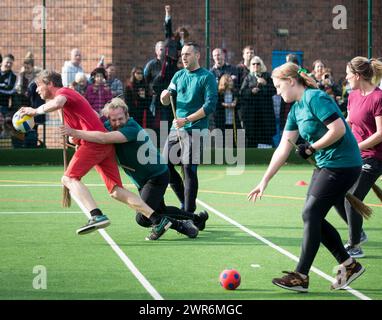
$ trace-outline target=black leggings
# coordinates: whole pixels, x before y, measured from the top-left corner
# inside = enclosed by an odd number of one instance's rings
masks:
[[[361,167],[355,167],[351,168],[323,168],[315,169],[312,177],[302,215],[304,223],[304,231],[300,259],[296,271],[306,275],[308,274],[321,242],[333,255],[339,264],[347,260],[349,256],[343,245],[341,238],[338,232],[325,218],[331,207],[338,205],[338,199],[344,199],[346,193],[355,182],[360,174]]]
[[[193,164],[185,165],[181,165],[181,169],[184,177],[184,181],[178,172],[175,168],[173,164],[167,163],[170,171],[170,185],[174,192],[177,196],[183,207],[185,211],[192,212],[196,211],[196,201],[198,189],[197,165],[191,165]]]
[[[170,219],[185,220],[189,219],[194,220],[198,218],[192,213],[187,212],[176,207],[166,206],[164,199],[164,195],[166,191],[169,181],[169,172],[167,171],[162,174],[153,178],[149,179],[139,191],[141,197],[144,202],[153,209],[157,213],[169,217]],[[138,224],[144,227],[148,227],[152,226],[151,220],[146,217],[141,213],[137,212],[136,216],[136,220]]]
[[[361,173],[357,181],[349,191],[352,194],[362,201],[366,196],[375,182],[382,173],[382,161],[372,158],[367,158],[363,160],[363,164]],[[339,203],[336,207],[337,211],[344,220],[349,226],[349,241],[350,245],[357,245],[360,243],[360,239],[362,230],[363,220],[362,216],[353,209],[348,201]]]

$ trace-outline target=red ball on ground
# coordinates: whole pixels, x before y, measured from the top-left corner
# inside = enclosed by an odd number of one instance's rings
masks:
[[[234,269],[227,269],[222,271],[219,277],[220,283],[222,287],[228,290],[234,290],[240,285],[241,281],[241,277],[238,271]]]

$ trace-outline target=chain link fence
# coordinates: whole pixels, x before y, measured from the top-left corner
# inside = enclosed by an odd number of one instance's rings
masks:
[[[11,124],[11,116],[20,106],[27,105],[35,107],[44,102],[40,101],[32,80],[42,68],[52,69],[65,75],[64,85],[69,85],[91,100],[92,93],[86,96],[86,88],[96,80],[93,72],[97,66],[106,69],[103,84],[110,92],[93,106],[98,111],[110,97],[119,95],[126,100],[134,117],[145,127],[157,130],[159,121],[171,122],[171,113],[159,104],[156,108],[157,113],[152,113],[153,78],[145,78],[148,83],[135,87],[130,80],[143,74],[147,77],[147,63],[156,58],[155,45],[166,38],[164,25],[166,15],[165,6],[169,4],[173,33],[182,37],[179,41],[195,41],[201,45],[201,66],[212,69],[219,83],[226,72],[234,82],[234,96],[237,100],[236,111],[230,115],[220,113],[211,118],[211,127],[245,129],[247,137],[246,147],[273,147],[277,145],[288,108],[276,94],[269,75],[273,68],[285,62],[286,56],[290,53],[294,54],[299,64],[313,72],[313,61],[320,60],[326,69],[322,75],[324,81],[329,73],[332,94],[341,108],[346,109],[346,84],[344,80],[346,62],[356,55],[382,57],[382,1],[345,0],[340,2],[329,0],[312,2],[299,0],[258,0],[174,1],[70,0],[1,0],[0,5],[0,29],[1,34],[0,53],[2,57],[0,80],[0,148],[61,148],[60,139],[56,129],[60,122],[57,113],[51,113],[38,120],[34,131],[24,134],[15,131]],[[255,97],[249,90],[257,85],[244,78],[252,72],[251,62],[261,64],[259,77],[264,78],[267,84],[259,87],[263,94]],[[245,47],[251,51],[251,61],[245,55]],[[80,60],[75,60],[75,47],[80,55]]]

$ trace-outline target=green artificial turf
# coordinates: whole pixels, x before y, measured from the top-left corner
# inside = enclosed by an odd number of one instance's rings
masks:
[[[301,213],[307,186],[295,186],[298,180],[309,182],[313,168],[305,165],[284,166],[271,182],[263,198],[254,205],[247,201],[246,194],[259,182],[266,166],[248,166],[242,175],[228,175],[225,166],[205,166],[199,168],[199,190],[198,199],[247,229],[243,230],[224,219],[210,210],[206,229],[195,239],[189,239],[170,230],[159,241],[151,242],[143,240],[150,230],[136,224],[134,211],[123,204],[111,199],[98,174],[93,170],[84,179],[99,206],[111,220],[112,224],[105,230],[163,299],[202,300],[306,300],[356,300],[360,298],[345,290],[333,292],[329,290],[330,282],[311,271],[309,294],[299,294],[278,288],[271,283],[272,278],[281,276],[281,270],[294,270],[296,262],[245,231],[253,232],[295,256],[299,255],[302,236],[302,224]],[[86,218],[74,201],[71,208],[61,208],[62,189],[60,182],[62,167],[47,166],[9,167],[2,166],[0,170],[0,258],[0,299],[109,299],[150,300],[155,299],[132,273],[98,232],[78,237],[74,231],[86,222]],[[372,206],[375,215],[363,225],[370,240],[363,247],[366,257],[359,261],[366,266],[366,273],[352,283],[351,287],[372,300],[382,299],[382,222],[381,207],[374,194],[370,192],[365,201]],[[242,280],[239,289],[232,291],[223,290],[219,283],[219,273],[226,268],[235,268],[240,272]],[[322,245],[314,262],[314,266],[329,276],[334,277],[335,260]],[[32,271],[37,266],[43,266],[47,273],[47,289],[34,289],[33,282],[39,274]],[[347,240],[347,227],[333,209],[328,215],[328,220],[339,230],[343,240]],[[170,188],[165,196],[167,204],[180,205]],[[124,181],[130,190],[136,191],[121,171]],[[199,202],[198,210],[205,209]]]

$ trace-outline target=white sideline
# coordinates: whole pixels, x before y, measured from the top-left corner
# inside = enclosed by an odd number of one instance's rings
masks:
[[[127,267],[142,285],[152,297],[156,300],[164,300],[163,298],[136,267],[132,261],[128,257],[120,248],[108,234],[104,229],[100,229],[96,231],[98,231],[104,239],[111,247],[113,250],[120,258]],[[87,210],[78,199],[71,194],[71,196],[76,202],[84,214],[89,218],[91,217]]]
[[[27,214],[69,214],[80,213],[83,211],[61,211],[63,212],[55,211],[13,211],[15,212],[8,211],[10,212],[3,211],[5,212],[0,212],[0,215],[8,215]]]
[[[196,202],[208,210],[212,212],[224,220],[235,226],[269,246],[274,249],[293,260],[297,262],[299,261],[299,258],[286,250],[280,247],[249,229],[232,219],[222,213],[199,199],[197,199]],[[352,288],[348,286],[348,287],[343,288],[358,298],[362,300],[372,300],[371,298]],[[310,270],[332,283],[336,279],[326,274],[322,271],[312,266]]]

